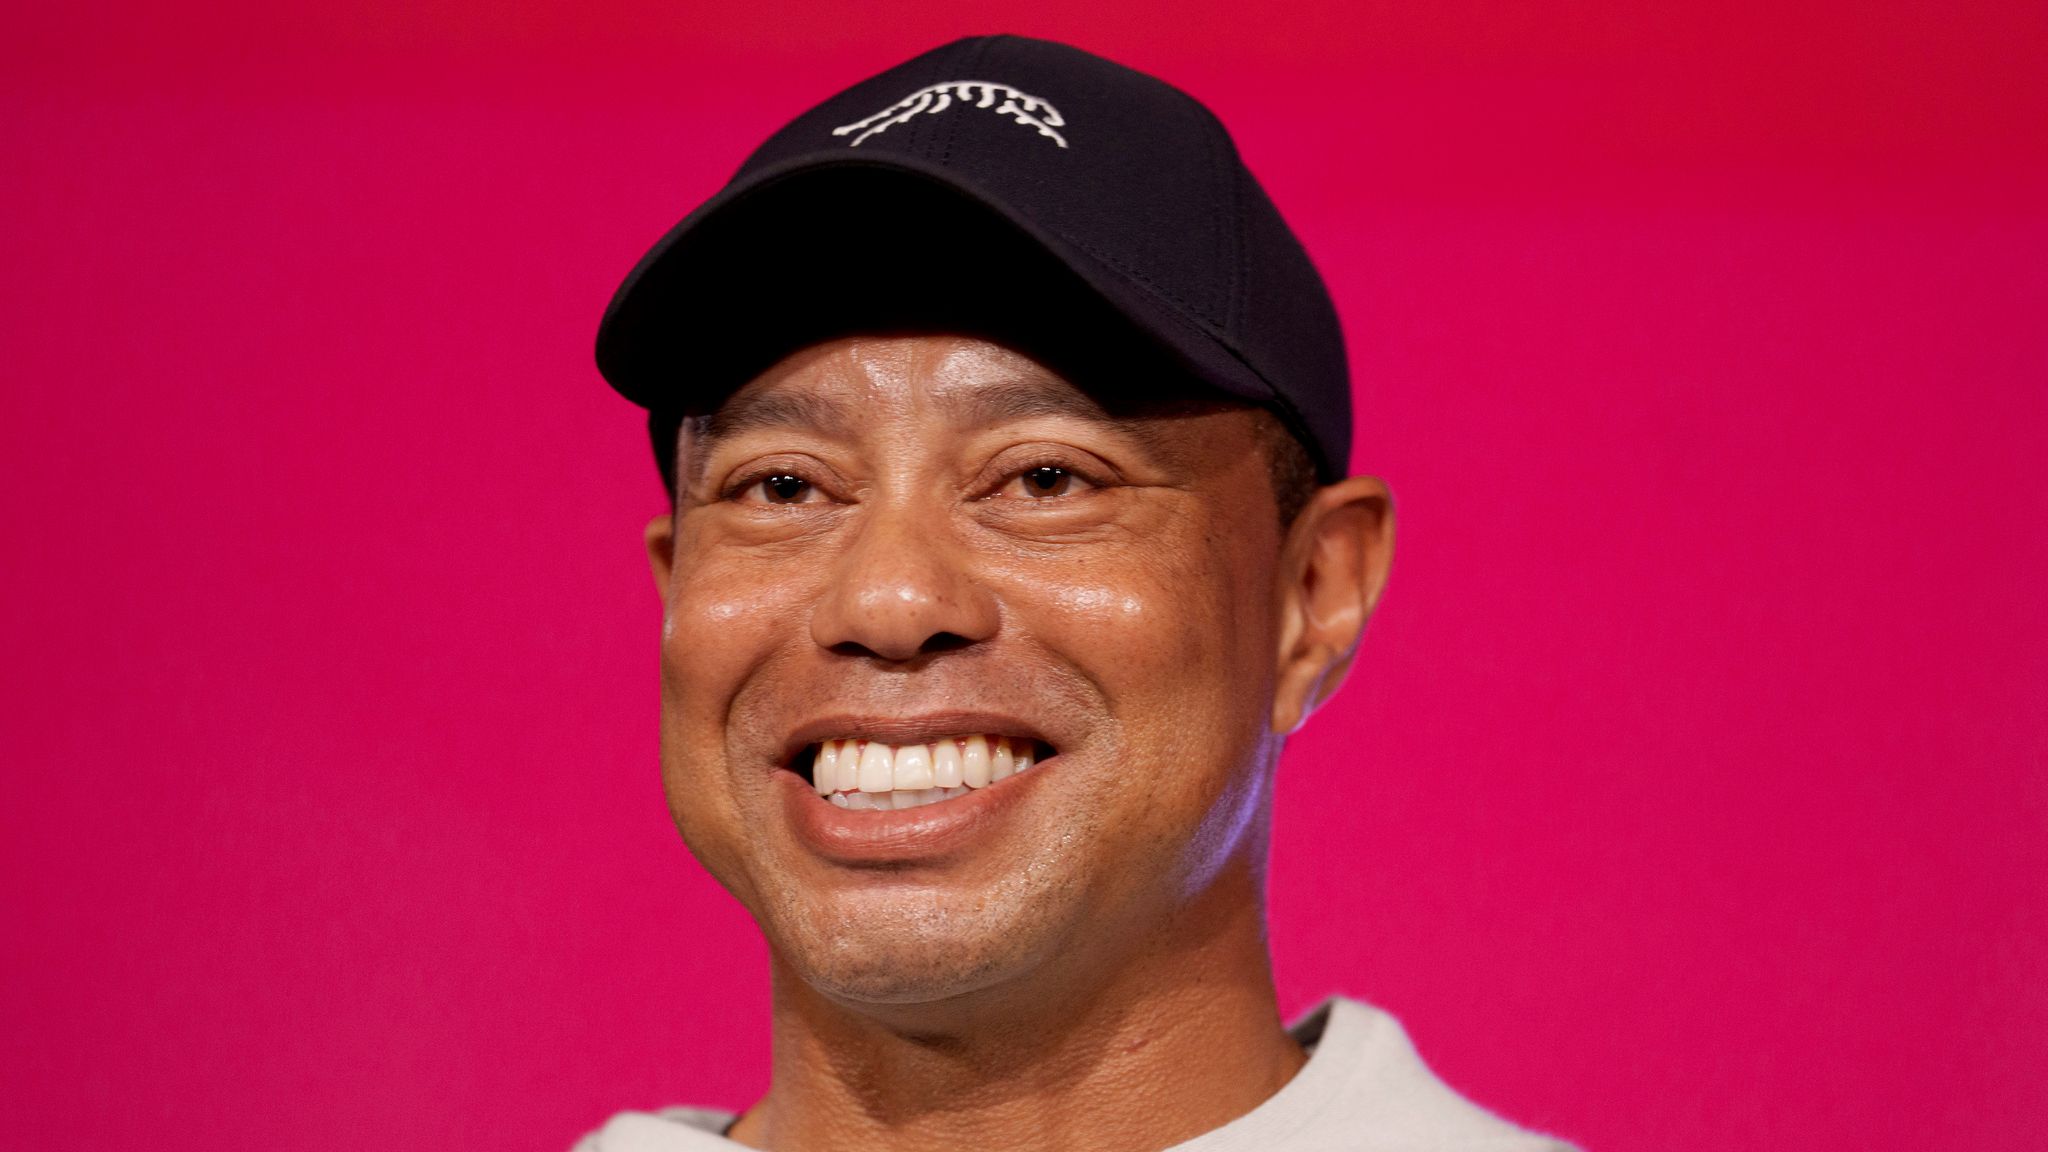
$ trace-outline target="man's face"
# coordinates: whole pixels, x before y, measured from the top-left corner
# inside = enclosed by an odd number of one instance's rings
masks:
[[[1031,358],[965,336],[844,338],[791,356],[739,391],[704,427],[684,431],[677,516],[649,533],[667,604],[662,648],[664,781],[676,822],[696,856],[757,918],[779,960],[816,990],[847,1002],[913,1004],[974,992],[1046,973],[1082,973],[1172,924],[1229,868],[1260,868],[1271,760],[1280,530],[1255,413],[1230,407],[1178,414],[1113,414]],[[973,737],[1002,738],[1041,757],[1031,769],[920,807],[880,811],[829,802],[807,778],[823,741],[868,741],[900,758],[904,749],[973,748]]]

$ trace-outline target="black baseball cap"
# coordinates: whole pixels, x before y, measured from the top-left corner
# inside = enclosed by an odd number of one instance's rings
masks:
[[[759,146],[727,184],[660,239],[619,287],[598,328],[596,365],[615,390],[650,411],[649,427],[664,474],[672,477],[675,429],[682,416],[710,411],[754,375],[803,345],[857,331],[918,328],[986,332],[1024,345],[1065,370],[1162,357],[1193,385],[1273,410],[1305,445],[1325,483],[1347,472],[1351,433],[1350,385],[1341,329],[1324,282],[1214,115],[1187,94],[1150,76],[1063,44],[1008,35],[956,40],[854,85],[799,116]],[[1114,393],[1121,377],[1097,370],[1088,387]]]

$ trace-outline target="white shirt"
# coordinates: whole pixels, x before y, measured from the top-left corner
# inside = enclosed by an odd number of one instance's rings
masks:
[[[1459,1096],[1425,1066],[1400,1024],[1390,1015],[1362,1002],[1333,997],[1289,1030],[1309,1054],[1309,1060],[1287,1084],[1254,1110],[1220,1127],[1172,1147],[1168,1152],[1571,1152],[1569,1145],[1516,1127]],[[733,1113],[675,1107],[655,1113],[623,1112],[580,1142],[572,1152],[729,1152],[741,1146],[719,1134],[733,1120]]]

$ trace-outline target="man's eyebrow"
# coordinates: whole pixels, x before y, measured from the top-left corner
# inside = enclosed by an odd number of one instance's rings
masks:
[[[938,400],[949,409],[949,418],[959,427],[985,427],[1040,417],[1067,417],[1113,428],[1134,440],[1144,451],[1158,453],[1168,441],[1158,422],[1138,417],[1155,414],[1151,406],[1141,402],[1125,405],[1130,411],[1114,410],[1073,385],[1049,387],[1041,379],[1013,378],[942,393]]]
[[[962,427],[982,427],[1039,417],[1069,417],[1104,423],[1118,423],[1116,416],[1089,395],[1071,387],[1051,387],[1030,378],[1016,378],[944,390],[936,398],[952,423]],[[772,390],[736,396],[715,411],[695,419],[691,427],[703,450],[747,432],[768,428],[813,428],[830,433],[851,429],[857,422],[855,407],[842,399],[799,390]]]
[[[1071,386],[1049,386],[1044,379],[1017,377],[942,390],[935,398],[951,423],[960,428],[987,427],[1041,417],[1068,417],[1118,429],[1148,451],[1160,451],[1166,439],[1152,421],[1129,418],[1145,414],[1144,407],[1127,414],[1116,413],[1085,392]],[[839,398],[791,388],[738,394],[712,412],[683,421],[689,438],[687,476],[700,479],[706,460],[720,444],[747,432],[775,428],[811,428],[830,434],[845,434],[858,425],[858,405]]]
[[[849,428],[855,421],[850,407],[836,398],[795,390],[772,390],[735,396],[717,409],[694,420],[693,431],[707,448],[745,432],[766,428],[810,427],[833,431]]]
[[[937,398],[953,423],[963,427],[982,427],[1039,417],[1073,417],[1099,422],[1114,422],[1114,417],[1101,404],[1081,391],[1068,387],[1048,387],[1045,383],[1025,378],[1014,378],[943,391]]]
[[[708,458],[720,444],[746,432],[772,428],[817,428],[835,432],[852,427],[854,416],[849,406],[837,399],[803,391],[773,390],[735,395],[710,413],[684,418],[678,430],[683,443],[678,445],[680,477],[692,484],[702,479]]]

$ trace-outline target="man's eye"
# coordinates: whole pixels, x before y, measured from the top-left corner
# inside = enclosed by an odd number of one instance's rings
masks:
[[[746,492],[756,494],[767,503],[780,504],[801,503],[812,490],[812,485],[800,477],[789,474],[776,474],[760,479],[751,485]]]
[[[1041,499],[1061,496],[1089,488],[1088,482],[1066,469],[1056,466],[1046,465],[1033,468],[1018,475],[1005,488],[1005,492],[1033,499]]]

